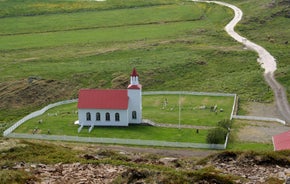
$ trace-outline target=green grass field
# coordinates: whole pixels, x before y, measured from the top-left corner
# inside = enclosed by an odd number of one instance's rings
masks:
[[[228,8],[215,5],[177,1],[153,1],[149,2],[131,1],[122,4],[118,1],[102,2],[87,2],[91,8],[80,2],[67,1],[63,3],[39,1],[38,4],[33,1],[26,1],[19,4],[5,1],[0,3],[1,7],[7,7],[5,12],[0,19],[1,26],[0,31],[0,55],[1,71],[0,80],[3,90],[0,94],[7,103],[0,107],[0,121],[8,125],[33,110],[52,102],[77,97],[77,91],[81,88],[118,88],[126,86],[128,73],[134,65],[140,73],[140,80],[145,90],[181,90],[214,92],[237,93],[247,100],[257,99],[262,100],[271,99],[271,92],[265,92],[266,86],[262,78],[258,65],[255,61],[255,54],[245,50],[225,34],[222,27],[231,19],[232,13]],[[52,97],[41,96],[42,91],[36,92],[32,90],[25,83],[30,76],[35,76],[45,81],[55,81],[69,86],[73,86],[74,90],[59,86],[49,86],[56,89]],[[40,96],[33,101],[28,103],[32,96]],[[64,96],[61,90],[71,91]],[[23,96],[14,100],[18,94],[23,94]],[[12,83],[22,83],[21,87]],[[19,106],[19,101],[24,104],[24,106]],[[39,9],[28,9],[35,6]],[[254,86],[249,91],[248,86]],[[236,83],[242,79],[242,83]],[[45,90],[45,86],[40,86]]]
[[[207,126],[216,126],[216,123],[222,120],[226,119],[230,119],[230,115],[232,111],[234,97],[220,97],[204,96],[184,95],[180,95],[180,97],[177,95],[162,95],[146,96],[145,94],[143,105],[143,116],[145,119],[149,119],[155,122],[160,123],[179,124],[179,106],[180,108],[180,123],[184,125]],[[211,112],[210,108],[215,106],[217,104],[217,112]],[[223,112],[220,112],[221,108]]]
[[[261,72],[256,70],[258,66],[256,62],[250,62],[256,56],[252,53],[243,51],[240,46],[227,36],[223,30],[225,23],[229,21],[232,12],[226,8],[214,5],[187,3],[172,3],[168,5],[160,5],[161,1],[156,6],[122,9],[111,9],[104,11],[87,11],[52,14],[44,14],[32,16],[8,17],[0,19],[3,30],[1,28],[0,47],[3,52],[1,63],[3,67],[0,81],[21,80],[31,76],[39,76],[45,79],[54,79],[68,82],[75,86],[94,87],[102,81],[103,87],[110,87],[115,73],[123,74],[131,70],[132,65],[136,66],[143,75],[144,89],[180,89],[200,91],[238,92],[242,95],[247,95],[235,83],[237,76],[244,75],[245,86],[251,85],[253,79],[260,83],[263,77],[259,77]],[[86,82],[83,78],[88,72],[96,84]],[[262,83],[254,86],[261,92],[266,87]],[[232,68],[231,66],[238,63],[239,68]],[[31,22],[42,22],[39,26]],[[115,21],[107,21],[113,17]],[[148,74],[154,71],[154,76]],[[255,95],[249,91],[249,96]],[[167,78],[174,79],[166,82]],[[116,19],[115,13],[119,15]],[[249,64],[244,65],[245,61]]]

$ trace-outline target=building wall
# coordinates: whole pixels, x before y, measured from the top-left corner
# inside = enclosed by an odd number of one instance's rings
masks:
[[[129,102],[128,115],[129,119],[129,123],[136,124],[140,124],[142,121],[142,94],[141,89],[128,89]],[[136,119],[133,119],[132,116],[132,112],[135,111],[136,111]]]
[[[128,111],[126,110],[112,110],[94,109],[78,109],[78,116],[80,125],[89,126],[93,125],[96,126],[128,126],[129,121],[128,120]],[[121,121],[115,121],[115,113],[119,113],[119,120]],[[100,121],[97,121],[96,118],[96,113],[99,112],[100,114]],[[107,121],[106,118],[106,113],[109,113],[110,115],[110,121]],[[91,120],[87,120],[87,113],[90,113],[91,117]]]

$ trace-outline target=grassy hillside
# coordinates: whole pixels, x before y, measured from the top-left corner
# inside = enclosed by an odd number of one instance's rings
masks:
[[[157,0],[148,2],[135,0],[125,1],[110,0],[105,2],[85,1],[15,1],[8,0],[0,2],[0,62],[1,66],[0,71],[0,120],[2,127],[6,127],[17,119],[43,105],[63,99],[76,98],[79,88],[124,88],[128,82],[128,75],[132,67],[136,67],[140,74],[140,80],[145,90],[184,90],[235,93],[239,94],[242,102],[251,100],[266,102],[273,100],[272,94],[263,80],[262,71],[256,61],[256,54],[246,50],[227,35],[223,29],[224,25],[231,19],[233,12],[227,8],[212,4],[187,2],[176,0],[167,1]],[[253,3],[249,1],[228,1],[239,6],[246,12],[245,20],[239,28],[240,33],[256,42],[256,38],[250,35],[258,34],[255,27],[256,23],[248,24],[252,17],[258,17],[266,12],[265,16],[270,16],[272,12],[284,9],[288,4],[278,3],[274,9],[269,6],[270,0]],[[272,51],[283,53],[279,61],[284,67],[280,69],[278,74],[280,80],[287,84],[287,53],[283,44],[275,45]],[[276,24],[288,21],[278,12],[272,19]],[[277,32],[282,30],[265,22],[263,29],[275,30],[275,36],[280,36]],[[258,11],[251,11],[254,7]]]
[[[232,0],[227,2],[229,2],[237,5],[243,10],[244,14],[244,18],[238,26],[236,30],[242,35],[259,44],[264,47],[276,58],[278,70],[276,72],[276,76],[278,80],[284,85],[287,91],[289,100],[290,88],[290,67],[289,63],[290,53],[289,51],[290,49],[290,2],[287,0],[280,0],[270,1],[272,0],[250,1],[251,0],[241,1]]]

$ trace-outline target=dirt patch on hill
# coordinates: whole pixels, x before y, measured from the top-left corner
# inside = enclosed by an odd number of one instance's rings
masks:
[[[237,133],[237,137],[239,141],[246,142],[251,142],[268,143],[272,143],[272,136],[290,130],[290,127],[276,122],[271,122],[251,121],[246,121],[238,120],[234,123],[238,123],[240,127]]]
[[[54,80],[48,80],[42,79],[35,77],[30,77],[30,78],[22,80],[17,81],[0,83],[0,99],[1,103],[0,105],[0,109],[4,109],[11,108],[11,109],[22,108],[26,106],[38,106],[43,104],[47,104],[58,99],[67,99],[67,97],[72,96],[73,92],[73,86],[71,86],[67,83]]]
[[[250,116],[267,117],[283,119],[278,110],[274,102],[272,103],[263,103],[253,102],[249,102],[243,107],[247,112],[246,116],[247,115]]]
[[[235,123],[238,124],[239,129],[237,133],[237,137],[239,141],[246,142],[272,143],[272,136],[290,130],[290,127],[276,122],[267,122],[257,121],[235,120]],[[245,108],[247,112],[247,115],[251,116],[266,117],[276,118],[283,119],[279,113],[276,107],[275,103],[263,103],[251,102],[246,104]]]

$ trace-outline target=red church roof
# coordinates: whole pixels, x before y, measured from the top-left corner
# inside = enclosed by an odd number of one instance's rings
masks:
[[[285,132],[280,134],[275,135],[272,137],[274,148],[275,151],[284,150],[290,149],[290,131]]]
[[[79,91],[78,108],[83,109],[128,109],[128,94],[127,90],[110,90],[90,89],[83,89]]]

